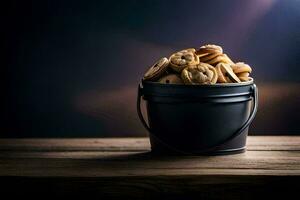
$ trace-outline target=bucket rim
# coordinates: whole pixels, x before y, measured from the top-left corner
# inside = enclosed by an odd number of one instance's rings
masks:
[[[177,84],[163,84],[158,82],[148,81],[142,80],[142,84],[144,85],[144,84],[156,86],[167,87],[174,87],[191,88],[199,88],[199,87],[203,88],[207,88],[224,87],[233,87],[248,86],[253,84],[254,83],[254,79],[250,77],[249,76],[250,80],[249,81],[238,83],[225,83],[207,84],[197,84],[193,85]]]

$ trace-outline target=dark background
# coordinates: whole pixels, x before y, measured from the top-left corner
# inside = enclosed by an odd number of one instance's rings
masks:
[[[1,79],[2,100],[0,137],[95,137],[118,136],[143,136],[147,134],[137,119],[135,108],[136,87],[145,70],[162,56],[168,56],[173,52],[184,48],[195,47],[208,43],[215,43],[221,45],[227,54],[235,61],[245,61],[254,69],[253,76],[260,90],[260,105],[258,114],[250,130],[251,134],[300,134],[300,96],[299,92],[300,80],[300,0],[280,0],[177,1],[64,1],[55,1],[10,1],[9,5],[2,5],[1,42],[2,54],[1,67],[3,75]]]

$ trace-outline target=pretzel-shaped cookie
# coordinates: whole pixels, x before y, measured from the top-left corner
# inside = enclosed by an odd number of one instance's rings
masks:
[[[208,64],[204,63],[200,63],[197,65],[187,67],[182,71],[181,76],[182,79],[185,84],[215,84],[217,81],[218,76],[217,73],[216,69],[212,66]]]
[[[244,82],[244,81],[248,81],[249,80],[249,76],[252,71],[251,67],[247,64],[246,64],[243,62],[236,62],[238,63],[232,64],[230,66],[235,74],[236,74],[239,79]]]
[[[171,55],[169,59],[170,61],[170,67],[177,72],[179,72],[179,73],[186,67],[199,64],[199,58],[195,53],[196,50],[192,48],[188,49],[186,49],[175,53]]]
[[[151,66],[145,74],[144,76],[144,80],[148,80],[151,81],[156,80],[162,76],[165,72],[166,71],[169,64],[169,60],[166,58],[164,57],[159,60],[152,66]]]
[[[219,63],[228,63],[233,64],[232,60],[225,54],[223,54],[223,48],[217,45],[213,45],[209,44],[210,45],[205,45],[200,47],[196,52],[196,55],[198,55],[201,61],[202,62],[207,63],[211,65],[215,66]]]

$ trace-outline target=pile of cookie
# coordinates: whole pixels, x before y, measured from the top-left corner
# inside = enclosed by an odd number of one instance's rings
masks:
[[[222,47],[217,45],[209,44],[201,47],[197,50],[193,48],[182,50],[173,54],[168,58],[164,57],[154,64],[145,74],[143,79],[146,81],[152,81],[169,84],[204,84],[227,83],[238,83],[251,80],[249,76],[252,71],[251,67],[247,64],[240,62],[234,63],[223,51]]]

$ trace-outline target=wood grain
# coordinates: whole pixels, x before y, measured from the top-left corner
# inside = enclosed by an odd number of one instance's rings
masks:
[[[99,139],[95,138],[88,138],[90,139],[82,138],[78,139],[72,138],[74,139],[0,139],[0,150],[25,151],[145,151],[150,150],[150,144],[148,138],[103,138]],[[300,136],[249,136],[247,142],[247,149],[250,150],[257,150],[255,151],[264,150],[272,151],[283,150],[291,150],[300,151]]]
[[[300,137],[294,136],[250,136],[248,141],[246,153],[233,155],[219,156],[156,156],[151,154],[149,142],[147,138],[117,138],[95,139],[0,139],[0,183],[4,183],[3,191],[11,193],[17,189],[19,195],[35,195],[46,192],[50,189],[53,195],[62,196],[79,195],[91,193],[104,197],[117,199],[124,197],[140,199],[155,198],[160,195],[185,199],[193,196],[211,199],[217,199],[221,197],[227,199],[249,199],[273,195],[284,198],[299,190],[300,172]]]

